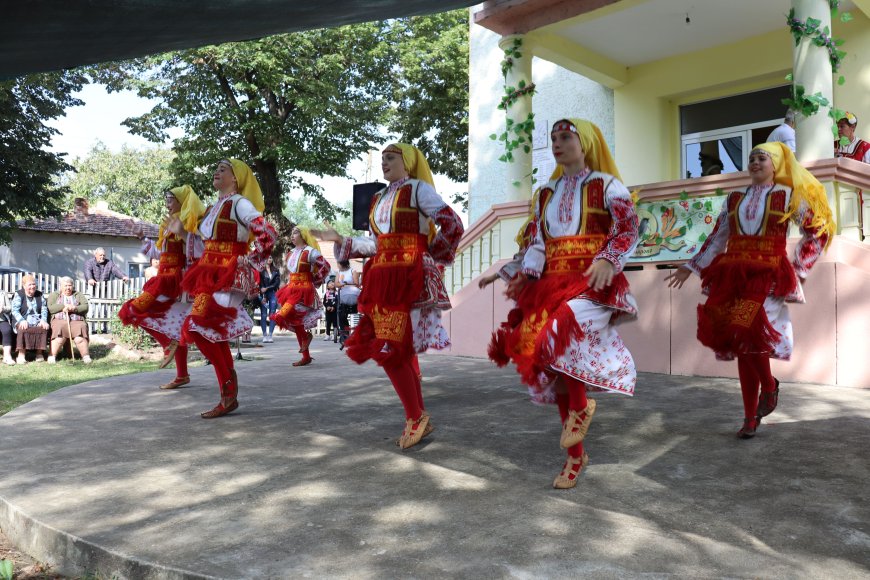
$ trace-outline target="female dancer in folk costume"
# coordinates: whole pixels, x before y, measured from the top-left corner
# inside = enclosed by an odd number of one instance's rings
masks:
[[[557,403],[562,423],[560,445],[567,450],[567,460],[553,484],[555,488],[574,488],[579,473],[589,461],[582,444],[596,407],[594,400],[586,401],[587,386],[632,396],[637,379],[633,360],[614,327],[615,322],[636,318],[638,309],[621,270],[636,248],[638,221],[629,191],[623,185],[604,138],[594,124],[579,118],[556,121],[551,132],[552,150],[558,165],[550,181],[535,194],[531,222],[523,233],[530,240],[522,258],[522,266],[509,282],[506,294],[517,301],[517,307],[494,336],[489,355],[500,367],[513,359],[521,378],[528,386],[534,403]]]
[[[237,409],[238,382],[229,341],[251,330],[253,321],[241,305],[245,298],[254,298],[259,291],[257,270],[261,270],[272,250],[276,237],[275,229],[263,218],[264,201],[260,188],[250,168],[242,161],[231,159],[221,161],[216,168],[213,179],[214,188],[219,192],[219,198],[206,212],[199,226],[199,234],[205,242],[204,255],[185,273],[181,287],[195,298],[193,306],[182,327],[182,340],[187,343],[193,342],[214,367],[221,393],[221,400],[213,409],[200,415],[204,418],[216,418]],[[171,228],[176,232],[182,226],[177,221]]]
[[[344,238],[332,229],[317,233],[322,239],[336,242],[335,254],[338,260],[362,257],[373,257],[364,265],[363,288],[358,300],[358,309],[364,315],[345,344],[348,356],[358,364],[372,358],[384,368],[404,407],[407,422],[397,445],[404,449],[413,446],[432,431],[433,426],[424,405],[420,379],[414,365],[415,354],[431,348],[442,349],[449,345],[449,338],[441,323],[441,312],[451,307],[438,265],[451,263],[464,230],[460,218],[436,193],[428,163],[416,147],[401,143],[388,145],[382,153],[382,171],[390,185],[373,196],[370,213],[370,228],[374,237]],[[440,228],[429,241],[430,219]]]
[[[186,185],[165,192],[167,215],[160,225],[156,242],[144,237],[141,224],[132,231],[143,243],[141,251],[150,259],[159,258],[158,274],[146,282],[140,295],[126,302],[121,308],[118,315],[123,324],[141,327],[159,343],[165,352],[160,368],[167,366],[174,358],[176,366],[176,377],[170,382],[160,386],[161,389],[174,389],[189,383],[190,379],[187,367],[188,346],[180,343],[182,325],[191,307],[190,303],[183,299],[181,284],[184,271],[202,254],[202,240],[196,233],[199,220],[205,212],[205,206],[190,186]],[[177,218],[183,227],[183,234],[178,235],[166,228],[173,218]]]
[[[315,327],[322,314],[322,305],[316,289],[330,273],[330,266],[320,251],[319,245],[307,228],[296,226],[291,232],[291,241],[293,248],[287,255],[286,262],[289,275],[288,283],[277,292],[277,302],[283,305],[278,312],[271,317],[281,328],[291,330],[296,334],[303,357],[292,365],[296,367],[310,364],[313,360],[309,352],[309,346],[313,338],[310,329]]]
[[[757,145],[749,155],[749,171],[752,184],[746,188],[729,193],[712,233],[696,256],[666,278],[670,287],[680,288],[692,273],[699,274],[707,301],[698,307],[698,340],[714,351],[718,360],[737,360],[745,414],[744,424],[736,436],[746,439],[753,437],[763,417],[772,413],[778,404],[779,381],[771,375],[770,358],[789,360],[793,347],[793,332],[786,302],[805,302],[801,284],[836,231],[824,188],[820,182],[799,164],[791,150],[785,144],[774,142]],[[789,221],[796,223],[802,234],[791,263],[786,255],[786,240]]]

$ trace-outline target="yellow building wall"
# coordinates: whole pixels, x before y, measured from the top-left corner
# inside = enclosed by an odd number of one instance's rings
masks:
[[[834,36],[846,40],[841,48],[847,52],[839,73],[847,79],[843,86],[834,85],[834,99],[836,107],[852,112],[858,117],[858,126],[855,134],[860,138],[870,141],[870,19],[857,9],[850,10],[854,20],[842,24],[838,19],[833,22]]]
[[[680,178],[680,147],[679,106],[686,104],[769,88],[787,83],[785,77],[792,69],[794,40],[784,22],[782,29],[731,44],[723,45],[629,68],[627,84],[614,90],[616,160],[626,183],[634,185]],[[870,22],[859,10],[853,10],[854,20],[848,23],[833,22],[834,36],[846,40],[842,48],[848,53],[840,70],[847,80],[844,86],[834,86],[835,106],[852,112],[859,117],[858,135],[870,141],[870,58]]]

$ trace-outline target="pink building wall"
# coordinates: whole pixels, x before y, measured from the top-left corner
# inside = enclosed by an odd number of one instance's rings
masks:
[[[773,361],[774,375],[785,381],[844,385],[870,388],[870,341],[866,338],[870,328],[870,246],[838,237],[812,271],[804,287],[807,303],[789,305],[795,333],[795,350],[791,361]],[[637,320],[619,326],[619,331],[630,350],[640,371],[685,375],[736,377],[736,363],[717,361],[710,350],[700,345],[696,338],[696,305],[703,301],[698,278],[694,277],[680,290],[670,290],[663,281],[668,272],[647,263],[643,270],[626,272],[641,313]],[[506,318],[510,304],[503,296],[504,284],[499,280],[485,289],[478,289],[476,279],[452,296],[453,309],[444,316],[453,344],[444,354],[485,358],[491,332]],[[497,270],[504,262],[499,262],[482,274],[488,274]]]

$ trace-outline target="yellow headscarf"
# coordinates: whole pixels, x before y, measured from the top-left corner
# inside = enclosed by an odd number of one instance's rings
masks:
[[[824,233],[828,233],[827,246],[836,232],[836,227],[828,201],[824,186],[807,170],[798,162],[794,154],[788,146],[779,142],[757,144],[753,149],[762,151],[770,157],[774,167],[774,182],[788,186],[793,189],[787,214],[779,221],[783,222],[794,216],[804,201],[813,213],[813,217],[810,227],[818,229],[818,237]]]
[[[263,195],[259,185],[249,166],[243,162],[237,159],[231,159],[227,160],[222,160],[220,163],[228,164],[231,168],[236,179],[238,193],[250,201],[258,212],[263,212],[265,207]]]
[[[614,175],[621,183],[622,179],[606,142],[599,128],[589,121],[577,118],[569,118],[557,121],[554,125],[567,120],[576,128],[585,156],[586,165],[593,171],[597,171]],[[557,164],[556,168],[549,179],[554,180],[562,176],[564,170],[562,165]]]
[[[420,150],[413,145],[402,143],[394,143],[387,146],[385,150],[392,148],[398,149],[402,154],[405,169],[407,170],[410,177],[426,182],[434,187],[434,181],[428,163]]]
[[[305,243],[318,251],[321,251],[319,244],[317,240],[310,232],[309,228],[306,228],[298,225],[293,228],[299,231]]]
[[[194,191],[188,184],[168,190],[175,197],[182,206],[178,214],[185,230],[192,233],[196,231],[200,218],[206,212],[206,207]]]
[[[206,210],[205,206],[194,191],[190,185],[184,185],[167,191],[167,193],[172,195],[177,199],[181,206],[181,208],[177,214],[172,214],[178,216],[186,232],[194,233],[197,229],[199,221]],[[160,224],[158,232],[157,247],[162,248],[166,233],[165,228],[168,222],[168,218]]]

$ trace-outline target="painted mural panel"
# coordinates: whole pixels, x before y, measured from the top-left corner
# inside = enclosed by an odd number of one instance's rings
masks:
[[[641,228],[641,240],[635,253],[629,262],[636,263],[680,261],[691,259],[711,233],[726,196],[725,192],[719,188],[716,193],[708,196],[690,197],[684,190],[677,198],[663,200],[639,201],[636,208]]]

